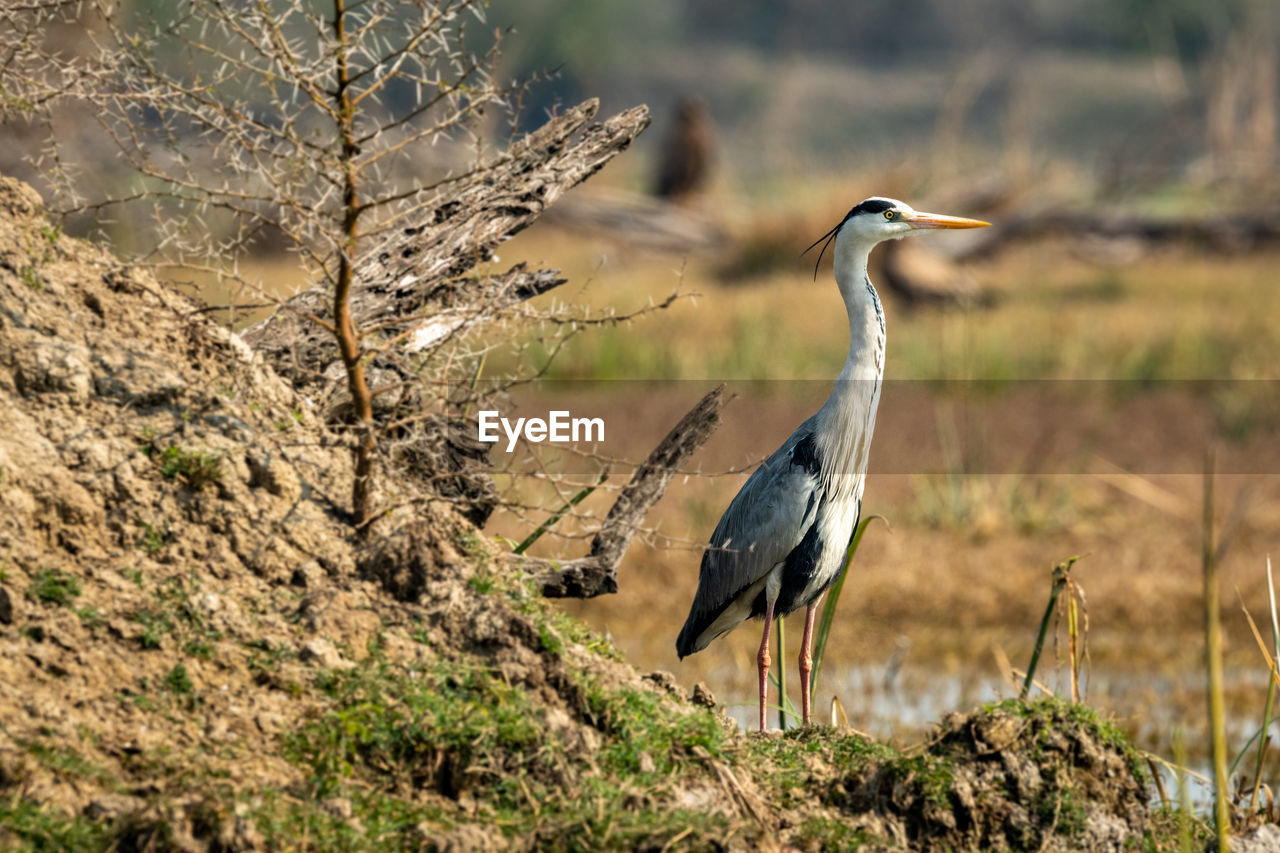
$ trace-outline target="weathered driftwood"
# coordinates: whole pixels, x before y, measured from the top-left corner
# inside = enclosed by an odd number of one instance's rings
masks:
[[[617,591],[617,568],[637,529],[650,509],[661,497],[674,474],[710,436],[719,422],[719,413],[725,401],[722,384],[711,391],[681,419],[636,471],[617,499],[595,536],[588,556],[560,562],[531,557],[516,558],[527,568],[540,576],[543,594],[549,597],[586,598]]]
[[[602,123],[591,124],[599,103],[593,99],[574,107],[512,145],[500,161],[459,186],[446,203],[424,212],[422,222],[408,224],[377,256],[359,265],[352,297],[352,316],[358,330],[378,329],[384,339],[442,322],[437,313],[447,310],[459,314],[478,307],[488,315],[549,290],[565,281],[553,270],[528,271],[520,265],[498,276],[473,277],[465,275],[479,263],[491,259],[499,243],[528,226],[568,190],[585,180],[628,146],[650,121],[647,107],[640,106],[621,112]],[[309,318],[330,316],[331,289],[320,284],[291,298],[267,319],[245,330],[240,336],[298,386],[319,382],[339,384],[341,379],[324,370],[338,358],[330,333]],[[412,345],[415,337],[406,334],[402,343]]]

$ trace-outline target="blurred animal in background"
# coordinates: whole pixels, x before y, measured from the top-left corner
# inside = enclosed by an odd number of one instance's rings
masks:
[[[677,103],[672,124],[663,140],[653,190],[657,197],[680,203],[688,202],[706,187],[715,157],[714,129],[705,100],[695,95],[686,95]]]

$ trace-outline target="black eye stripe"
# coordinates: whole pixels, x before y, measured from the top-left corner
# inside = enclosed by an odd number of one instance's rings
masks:
[[[893,204],[883,199],[876,198],[872,198],[863,201],[850,210],[846,218],[861,213],[869,213],[880,214],[888,210],[893,209]]]

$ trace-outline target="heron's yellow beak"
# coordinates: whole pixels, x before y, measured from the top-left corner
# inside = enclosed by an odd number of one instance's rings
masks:
[[[915,229],[966,229],[986,227],[991,223],[980,220],[929,213],[918,213],[906,221]]]

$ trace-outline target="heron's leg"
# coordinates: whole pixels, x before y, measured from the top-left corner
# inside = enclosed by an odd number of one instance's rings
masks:
[[[767,600],[764,618],[764,629],[757,659],[759,671],[759,717],[760,731],[766,731],[766,715],[768,675],[771,664],[771,658],[769,652],[769,645],[770,631],[774,614],[774,600]]]
[[[807,608],[804,629],[799,656],[799,669],[802,693],[802,719],[805,726],[811,722],[811,701],[810,676],[812,665],[811,643],[814,623],[817,610],[821,597],[810,603]]]

